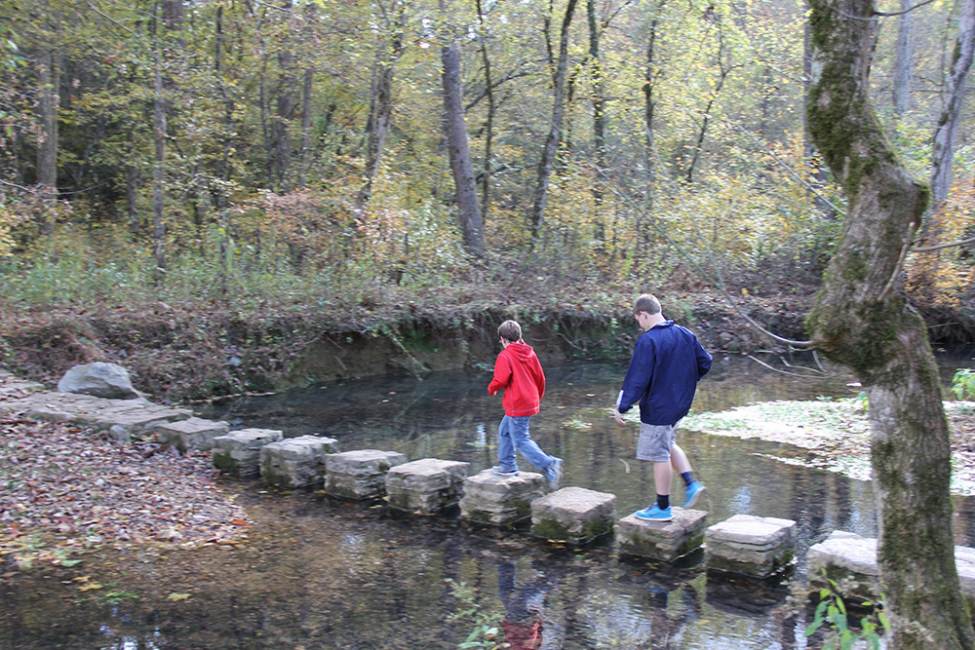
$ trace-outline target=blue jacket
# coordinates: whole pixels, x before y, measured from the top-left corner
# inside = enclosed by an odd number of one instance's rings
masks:
[[[638,339],[618,402],[618,410],[622,413],[627,411],[636,403],[640,404],[641,422],[652,425],[674,425],[688,413],[695,394],[697,381],[711,369],[712,357],[700,344],[694,334],[685,328],[668,320],[643,333]]]

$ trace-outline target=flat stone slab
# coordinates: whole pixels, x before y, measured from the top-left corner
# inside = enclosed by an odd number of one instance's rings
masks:
[[[463,495],[459,503],[462,519],[471,522],[502,527],[512,527],[531,518],[531,502],[545,495],[547,482],[540,473],[519,472],[513,476],[501,476],[488,469],[464,480]]]
[[[463,493],[463,483],[469,471],[470,463],[465,462],[432,458],[426,458],[398,465],[390,469],[386,476],[386,491],[390,507],[400,510],[425,515],[433,514],[457,504]]]
[[[229,432],[229,424],[224,421],[216,421],[194,417],[188,419],[156,425],[153,429],[160,442],[172,444],[182,451],[193,450],[209,450],[213,448],[214,438]]]
[[[260,449],[260,473],[265,484],[286,488],[312,487],[322,484],[325,472],[325,455],[338,452],[338,443],[335,439],[322,436],[304,435],[273,442]]]
[[[700,547],[703,541],[707,515],[705,511],[681,508],[672,506],[673,519],[669,522],[653,522],[642,520],[631,514],[619,520],[616,524],[615,529],[620,551],[623,554],[666,562],[670,562],[690,553]]]
[[[42,391],[17,399],[0,401],[0,412],[13,413],[23,413],[29,417],[48,421],[71,422],[106,430],[118,425],[131,433],[140,433],[150,430],[158,424],[190,418],[193,412],[189,409],[168,407],[152,403],[143,398],[129,399],[110,399],[78,394]]]
[[[875,600],[881,595],[880,570],[877,558],[877,539],[864,537],[848,531],[833,531],[826,540],[811,547],[807,555],[810,589],[814,591],[826,586],[823,575],[835,581],[844,597],[865,600]],[[955,546],[955,559],[962,593],[971,607],[975,607],[975,548]]]
[[[385,479],[389,469],[407,462],[407,457],[399,452],[370,449],[364,449],[325,455],[325,473],[324,486],[325,492],[333,496],[350,499],[370,499],[384,496],[386,488]]]
[[[603,535],[612,532],[616,515],[615,505],[616,499],[615,495],[577,487],[565,487],[534,501],[531,505],[532,535],[544,539],[578,545],[586,544]]]
[[[793,520],[738,514],[710,527],[705,531],[706,559],[708,569],[764,578],[773,574],[791,564],[794,559],[795,533],[796,524]]]
[[[266,445],[283,439],[283,432],[275,430],[251,428],[236,431],[214,438],[214,444],[212,460],[214,465],[224,473],[239,477],[257,477],[260,472],[260,449]]]

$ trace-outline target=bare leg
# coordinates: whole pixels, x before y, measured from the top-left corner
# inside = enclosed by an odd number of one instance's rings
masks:
[[[659,495],[669,495],[673,474],[670,462],[654,462],[654,476],[656,493]]]
[[[673,469],[678,475],[692,470],[690,463],[684,451],[676,443],[670,447],[671,458],[670,462]]]

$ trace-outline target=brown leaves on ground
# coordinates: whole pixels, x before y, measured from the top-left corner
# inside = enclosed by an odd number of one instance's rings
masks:
[[[151,443],[113,444],[95,432],[64,423],[50,423],[0,417],[0,569],[4,563],[24,567],[37,560],[71,565],[70,554],[105,544],[125,545],[156,542],[173,543],[189,547],[201,544],[234,542],[244,535],[249,521],[244,511],[214,483],[215,473],[205,452],[181,456],[174,451],[146,455]]]

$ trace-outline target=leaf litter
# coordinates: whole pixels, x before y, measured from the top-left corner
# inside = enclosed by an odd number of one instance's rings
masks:
[[[39,562],[69,567],[80,563],[83,552],[108,545],[118,547],[155,544],[188,548],[209,544],[236,545],[245,539],[250,522],[245,510],[216,483],[217,471],[211,466],[209,452],[191,452],[182,457],[174,450],[165,450],[151,442],[115,443],[92,430],[67,423],[39,422],[13,417],[0,417],[0,576],[29,568]]]

